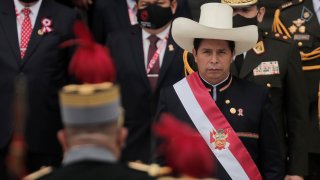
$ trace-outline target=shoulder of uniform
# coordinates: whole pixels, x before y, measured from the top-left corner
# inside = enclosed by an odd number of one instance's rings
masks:
[[[269,32],[264,32],[263,38],[265,39],[269,39],[276,40],[288,43],[292,43],[293,41],[292,39],[285,35],[279,33]]]
[[[167,166],[161,167],[160,165],[156,164],[144,164],[140,162],[129,162],[128,165],[128,167],[135,170],[144,172],[148,174],[150,176],[155,177],[159,177],[161,176],[170,174],[172,171],[173,170],[169,167],[165,167]]]
[[[281,11],[286,9],[300,4],[304,2],[306,0],[293,0],[289,1],[281,5],[279,9],[281,10]]]
[[[44,176],[51,174],[53,171],[53,167],[49,166],[50,167],[43,167],[37,171],[34,172],[30,174],[23,178],[23,180],[34,180],[42,178]]]

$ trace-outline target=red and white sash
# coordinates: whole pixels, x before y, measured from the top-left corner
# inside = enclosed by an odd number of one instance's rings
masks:
[[[193,73],[180,81],[174,85],[175,92],[176,92],[186,111],[201,135],[204,139],[211,150],[224,168],[232,179],[245,180],[243,179],[259,180],[263,179],[256,165],[245,147],[229,123],[215,103],[202,82],[198,74],[199,73]]]

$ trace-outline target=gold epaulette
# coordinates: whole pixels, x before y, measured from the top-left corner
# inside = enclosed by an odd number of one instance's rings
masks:
[[[286,27],[283,24],[280,19],[280,15],[281,11],[290,7],[294,5],[297,5],[303,2],[305,0],[294,0],[283,4],[275,11],[274,18],[272,26],[272,31],[276,33],[284,34],[290,38],[291,38],[291,36],[288,31]]]
[[[170,174],[172,171],[173,170],[169,167],[162,167],[157,164],[149,164],[151,165],[141,163],[139,162],[129,162],[128,165],[131,168],[136,170],[145,172],[149,175],[153,177],[157,177]]]
[[[184,68],[185,76],[192,74],[194,71],[191,67],[188,61],[188,51],[184,50],[183,57]]]
[[[39,170],[32,173],[24,177],[23,180],[35,180],[40,178],[52,172],[53,170],[53,168],[49,166],[50,167],[44,167],[40,169]]]

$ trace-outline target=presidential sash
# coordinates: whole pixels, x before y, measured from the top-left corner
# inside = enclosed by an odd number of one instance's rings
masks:
[[[197,129],[213,153],[232,179],[240,179],[242,180],[247,179],[262,180],[259,170],[245,147],[229,123],[215,103],[202,82],[198,74],[199,73],[193,73],[180,81],[174,85],[175,92],[176,92],[186,111]]]

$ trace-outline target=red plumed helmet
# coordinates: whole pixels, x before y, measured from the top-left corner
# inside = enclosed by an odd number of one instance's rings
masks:
[[[69,46],[77,44],[78,46],[71,60],[69,67],[69,73],[74,76],[83,83],[90,83],[115,82],[115,69],[110,52],[107,48],[95,42],[87,26],[81,21],[77,21],[74,25],[74,30],[75,34],[78,39],[68,41],[62,44],[62,48],[63,47]]]
[[[160,151],[165,157],[168,166],[172,168],[174,172],[184,175],[190,176],[196,178],[212,177],[215,171],[215,159],[213,154],[199,133],[195,130],[186,124],[178,120],[170,114],[163,114],[161,117],[159,122],[154,125],[154,130],[155,134],[162,138],[164,141],[161,147]]]

